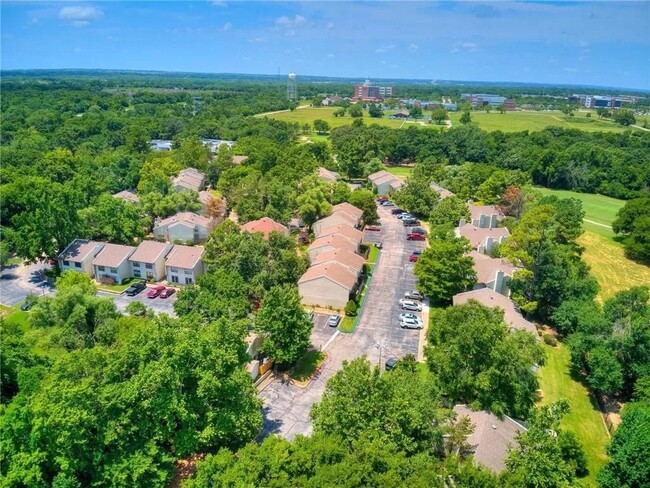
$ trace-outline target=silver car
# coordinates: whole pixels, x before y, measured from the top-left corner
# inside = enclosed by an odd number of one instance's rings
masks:
[[[416,314],[412,313],[401,313],[399,316],[400,321],[402,320],[409,319],[416,320],[419,318]]]
[[[339,315],[331,315],[328,320],[328,326],[333,327],[337,327],[341,319]]]
[[[415,300],[422,301],[424,300],[424,296],[419,292],[415,290],[411,290],[411,291],[406,292],[404,296],[406,299],[410,299]],[[416,251],[412,253],[415,255],[419,255],[422,253],[420,252],[416,254]]]
[[[411,300],[401,299],[400,298],[399,303],[400,307],[405,310],[415,311],[419,312],[422,311],[422,305],[419,303]]]
[[[400,328],[419,329],[423,329],[423,324],[420,318],[413,319],[409,318],[410,319],[401,319],[400,322]]]

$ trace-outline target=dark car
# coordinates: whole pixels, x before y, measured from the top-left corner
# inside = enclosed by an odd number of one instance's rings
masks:
[[[126,291],[126,295],[131,296],[135,296],[146,288],[146,286],[145,282],[140,281],[140,282],[133,283]]]
[[[418,241],[423,241],[427,238],[424,235],[416,233],[411,233],[407,235],[407,240]]]
[[[416,219],[403,219],[402,222],[404,227],[412,227],[420,225],[420,221]]]
[[[388,371],[395,369],[396,365],[397,367],[398,359],[394,358],[390,358],[386,361],[385,366],[385,370]]]
[[[391,214],[396,215],[400,214],[404,212],[404,210],[398,207],[391,210]]]
[[[20,310],[23,311],[27,311],[31,309],[31,304],[27,302],[25,302],[21,305]]]
[[[412,229],[409,231],[413,234],[416,234],[427,235],[427,231],[425,229],[418,227],[416,227]]]
[[[163,298],[161,299],[167,298],[174,294],[177,291],[173,288],[166,288],[162,290],[159,295],[159,298]]]

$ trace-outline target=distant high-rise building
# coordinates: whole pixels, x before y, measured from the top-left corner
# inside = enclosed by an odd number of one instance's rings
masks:
[[[359,100],[376,101],[393,96],[393,86],[372,86],[370,80],[366,80],[363,84],[355,86],[354,100]]]

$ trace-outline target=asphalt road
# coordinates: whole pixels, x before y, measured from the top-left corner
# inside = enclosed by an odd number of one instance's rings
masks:
[[[343,362],[366,355],[372,364],[384,363],[388,357],[400,358],[409,353],[417,355],[420,333],[416,330],[401,329],[397,323],[400,311],[397,302],[406,291],[415,288],[415,278],[413,274],[413,265],[407,261],[412,249],[424,248],[424,242],[406,241],[406,230],[398,219],[392,216],[389,208],[380,207],[379,212],[382,228],[381,232],[366,232],[365,240],[372,242],[382,242],[383,246],[359,321],[356,331],[351,334],[340,333],[326,326],[327,315],[315,315],[315,325],[312,334],[312,345],[328,353],[328,358],[322,369],[321,375],[313,381],[304,390],[276,379],[262,391],[261,396],[264,401],[264,423],[261,438],[273,432],[291,440],[298,434],[309,435],[312,431],[309,415],[312,405],[321,400],[327,380],[341,368]]]

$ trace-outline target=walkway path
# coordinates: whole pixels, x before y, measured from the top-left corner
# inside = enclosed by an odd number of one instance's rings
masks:
[[[610,229],[612,229],[613,228],[609,225],[603,224],[589,219],[583,218],[583,221],[596,225],[604,227]]]

